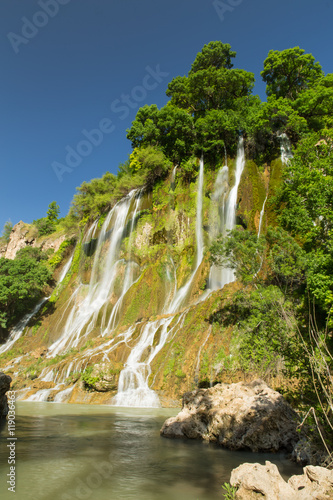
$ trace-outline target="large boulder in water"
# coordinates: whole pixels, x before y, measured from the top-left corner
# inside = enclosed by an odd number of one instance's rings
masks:
[[[208,389],[201,389],[186,393],[183,398],[183,408],[177,416],[167,419],[161,430],[161,436],[172,438],[183,438],[202,439],[215,442],[229,449],[249,449],[255,452],[260,451],[276,451],[283,449],[290,451],[299,438],[296,431],[297,421],[297,416],[290,406],[279,393],[271,389],[261,380],[256,380],[251,383],[218,384]]]
[[[6,417],[8,413],[8,403],[6,393],[10,388],[10,384],[12,380],[10,376],[7,375],[2,372],[0,372],[0,418]]]
[[[259,497],[266,500],[308,500],[312,499],[325,500],[333,499],[333,471],[327,469],[322,467],[308,466],[303,469],[304,474],[293,476],[286,483],[280,475],[277,466],[266,460],[265,465],[246,463],[241,465],[232,471],[230,480],[230,484],[237,489],[235,496],[235,500],[251,500]]]

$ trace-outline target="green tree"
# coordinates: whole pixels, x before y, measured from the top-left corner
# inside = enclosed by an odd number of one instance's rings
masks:
[[[54,223],[58,220],[58,218],[60,211],[59,205],[54,201],[49,204],[47,212],[47,216],[48,220]]]
[[[204,46],[201,52],[197,54],[195,61],[193,63],[189,74],[192,74],[200,70],[208,69],[210,67],[214,67],[218,69],[222,68],[231,69],[233,66],[231,59],[236,57],[236,52],[232,51],[230,44],[224,44],[220,41],[213,41],[208,44]]]
[[[12,260],[0,258],[0,319],[2,328],[8,328],[22,317],[25,313],[29,312],[36,303],[41,298],[45,285],[51,280],[52,274],[43,263],[38,261],[34,258],[26,257],[16,259]]]
[[[264,62],[264,69],[261,73],[262,78],[267,85],[266,92],[268,96],[282,97],[294,100],[298,97],[300,93],[306,90],[314,84],[316,80],[323,76],[323,72],[319,62],[315,62],[315,59],[312,54],[305,54],[305,50],[295,47],[281,51],[277,51],[271,50]]]
[[[9,219],[5,224],[2,233],[1,240],[6,243],[10,242],[9,241],[11,232],[13,228],[13,225],[11,221]]]
[[[276,197],[276,205],[279,209],[279,221],[283,228],[290,232],[303,248],[306,253],[306,279],[307,289],[321,311],[329,311],[333,304],[333,165],[333,130],[331,129],[309,135],[301,140],[298,145],[293,158],[284,169],[284,180]]]
[[[264,256],[265,244],[265,240],[263,236],[257,237],[257,235],[248,230],[245,230],[239,226],[229,232],[227,237],[220,236],[210,247],[211,261],[214,265],[229,267],[235,271],[236,278],[243,282],[244,284],[248,284],[252,282],[256,279],[261,268]]]
[[[89,182],[83,182],[80,187],[76,188],[77,192],[74,196],[71,204],[70,215],[76,217],[81,220],[82,218],[87,217],[97,218],[104,212],[108,210],[114,201],[114,194],[117,184],[117,179],[115,175],[107,172],[100,178],[93,179]]]

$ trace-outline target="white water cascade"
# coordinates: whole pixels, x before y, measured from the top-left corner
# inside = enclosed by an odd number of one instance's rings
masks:
[[[184,286],[180,288],[174,297],[171,303],[167,312],[172,314],[177,312],[181,307],[191,288],[192,282],[195,275],[202,261],[203,257],[203,251],[204,247],[203,240],[202,214],[203,202],[203,193],[204,171],[204,164],[203,157],[201,157],[200,162],[199,176],[198,180],[197,199],[196,222],[196,260],[195,267],[191,275]]]
[[[118,392],[113,401],[114,406],[155,407],[160,407],[159,399],[156,393],[149,388],[149,377],[151,373],[151,369],[150,364],[172,333],[176,333],[182,326],[186,316],[186,310],[179,315],[175,324],[171,328],[170,326],[174,318],[174,314],[178,312],[189,292],[195,275],[203,259],[203,236],[202,219],[203,197],[204,167],[204,161],[201,157],[198,182],[197,199],[196,230],[196,244],[197,250],[195,268],[188,279],[186,284],[177,291],[170,305],[165,312],[171,316],[143,324],[140,330],[139,340],[136,345],[132,348],[124,368],[120,375],[118,387]],[[159,340],[156,346],[154,346],[154,341],[156,333],[159,332]],[[146,352],[150,351],[146,361],[141,361]]]
[[[281,160],[284,164],[288,163],[288,162],[293,156],[291,149],[291,145],[290,141],[288,137],[285,133],[283,133],[279,135],[280,143],[281,156]]]
[[[177,164],[173,169],[171,177],[171,180],[170,184],[171,190],[173,190],[174,192],[175,186],[175,179],[177,167]]]
[[[259,237],[261,232],[263,220],[264,213],[265,209],[265,205],[268,197],[268,193],[267,193],[264,201],[263,204],[262,208],[260,212],[259,226],[258,229],[258,239]]]
[[[48,297],[40,300],[33,310],[29,313],[24,316],[10,332],[9,338],[7,340],[5,344],[0,347],[0,355],[10,349],[17,340],[21,337],[24,330],[33,316],[35,316],[41,308],[50,297]]]
[[[61,353],[67,348],[77,346],[84,336],[88,336],[97,324],[98,315],[102,312],[101,335],[106,334],[108,330],[108,322],[113,318],[107,318],[107,308],[118,270],[123,261],[119,259],[120,247],[126,231],[126,225],[133,212],[133,203],[135,216],[139,201],[134,199],[138,193],[134,189],[127,197],[116,204],[106,217],[97,240],[90,281],[88,285],[79,285],[73,294],[67,306],[72,308],[60,337],[49,349],[48,357],[53,357]],[[85,240],[88,243],[96,235],[97,221],[91,228]],[[130,281],[133,277],[133,273],[128,271],[126,288],[121,295],[125,294],[130,285]],[[130,228],[133,229],[133,220]]]
[[[234,229],[236,222],[237,198],[239,185],[245,164],[245,156],[243,138],[241,135],[238,143],[236,163],[235,174],[235,183],[227,196],[228,187],[227,183],[228,179],[228,167],[224,166],[220,171],[217,177],[213,199],[217,200],[220,199],[219,204],[220,220],[218,233],[224,236],[226,236],[230,230]],[[209,288],[212,290],[216,290],[221,288],[225,285],[235,280],[234,270],[224,266],[212,266],[209,281]]]

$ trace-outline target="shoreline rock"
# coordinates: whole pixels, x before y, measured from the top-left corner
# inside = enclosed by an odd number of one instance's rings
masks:
[[[297,431],[297,415],[280,394],[268,387],[266,383],[259,379],[249,383],[220,384],[208,389],[201,389],[186,393],[183,398],[183,406],[181,412],[175,417],[170,418],[165,421],[160,432],[163,437],[201,439],[217,443],[224,447],[235,450],[240,449],[249,449],[255,452],[275,452],[282,450],[291,451],[299,438]]]
[[[2,372],[0,372],[0,418],[5,418],[7,415],[9,410],[8,407],[8,403],[7,399],[6,392],[8,392],[10,388],[10,384],[12,380],[10,376]]]
[[[317,466],[307,466],[303,468],[304,474],[292,476],[286,483],[281,476],[276,465],[266,460],[265,465],[257,464],[245,463],[232,471],[230,480],[230,484],[237,489],[235,496],[235,500],[251,500],[259,497],[268,500],[308,500],[312,499],[323,500],[328,500],[333,498],[333,471]]]

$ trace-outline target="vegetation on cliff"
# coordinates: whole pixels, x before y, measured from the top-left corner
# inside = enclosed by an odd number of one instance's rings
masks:
[[[236,54],[227,43],[211,42],[198,54],[187,75],[174,78],[167,87],[168,103],[160,109],[155,105],[140,107],[127,135],[134,148],[128,160],[120,165],[117,175],[107,172],[102,178],[83,183],[77,190],[68,215],[59,221],[56,202],[51,203],[46,217],[34,222],[41,236],[65,227],[81,234],[70,273],[64,283],[64,291],[53,296],[52,303],[57,321],[62,327],[68,313],[66,300],[89,282],[97,238],[108,211],[133,189],[142,195],[142,203],[134,218],[123,227],[119,273],[107,309],[108,314],[120,296],[123,312],[119,317],[117,335],[133,324],[134,338],[140,334],[141,322],[165,313],[164,305],[175,288],[180,288],[192,272],[195,259],[195,222],[199,156],[203,155],[205,162],[205,178],[202,206],[203,234],[205,254],[188,297],[193,307],[185,317],[180,313],[170,324],[170,330],[179,321],[183,321],[181,330],[166,344],[154,361],[152,381],[159,390],[168,391],[175,397],[195,383],[210,384],[229,376],[255,374],[275,382],[297,404],[305,408],[312,406],[324,426],[325,438],[333,446],[333,434],[329,424],[332,414],[331,400],[324,397],[332,390],[331,376],[333,343],[331,315],[333,304],[332,206],[333,142],[333,74],[325,75],[319,63],[298,47],[282,51],[271,51],[265,61],[262,76],[267,85],[267,102],[261,102],[258,96],[253,95],[254,75],[250,72],[232,67]],[[42,293],[43,288],[66,256],[67,241],[56,255],[46,257],[31,249],[22,250],[13,261],[0,258],[0,311],[3,326],[8,326],[18,319]],[[214,187],[221,166],[228,164],[228,190],[235,182],[235,156],[240,133],[243,135],[247,160],[238,193],[237,229],[214,240],[211,228],[220,208],[214,205]],[[235,270],[238,283],[214,293],[203,303],[195,303],[206,292],[209,280],[209,257],[215,265],[227,264]],[[131,261],[137,273],[134,285],[121,296],[125,261]],[[36,332],[46,345],[50,345],[58,333],[47,318]],[[283,163],[280,158],[281,137],[287,135],[293,147],[293,158]],[[88,367],[84,381],[91,386],[93,369]],[[114,362],[123,362],[128,344]],[[97,338],[100,330],[96,327],[88,339]],[[260,212],[263,218],[261,232],[258,236]],[[97,322],[99,327],[105,319],[101,313]],[[92,238],[87,236],[91,227],[95,227]]]

